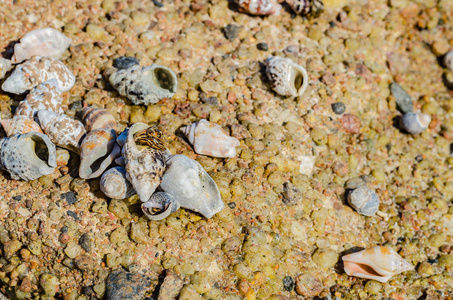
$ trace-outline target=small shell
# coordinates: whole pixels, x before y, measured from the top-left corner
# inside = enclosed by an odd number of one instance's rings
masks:
[[[130,177],[130,180],[139,197],[142,202],[148,201],[151,196],[159,185],[166,167],[164,151],[151,147],[137,145],[133,135],[149,128],[149,126],[143,123],[137,123],[129,128],[126,142],[123,148],[123,155],[125,159],[126,169],[127,172]]]
[[[0,79],[2,79],[11,68],[12,67],[11,62],[11,61],[2,57],[0,57]]]
[[[77,153],[79,153],[78,149],[80,142],[85,135],[86,134],[85,129],[82,123],[63,114],[59,114],[54,112],[45,110],[41,110],[36,114],[42,129],[46,135],[48,135],[52,142],[61,147],[66,148]]]
[[[444,57],[444,64],[448,70],[453,71],[453,51],[449,51]],[[0,77],[1,79],[1,75]]]
[[[43,133],[39,125],[31,119],[28,118],[24,116],[16,116],[11,119],[8,119],[0,120],[0,122],[4,129],[8,137],[17,134],[22,134],[30,132],[34,132]]]
[[[75,82],[75,77],[69,69],[61,62],[52,58],[47,58],[38,56],[34,56],[29,60],[17,66],[11,75],[4,82],[2,86],[3,91],[16,94],[21,94],[30,89],[48,80],[53,78],[57,79],[59,87],[61,91],[69,91],[73,86]]]
[[[290,6],[297,14],[301,14],[306,16],[315,17],[319,15],[323,10],[324,6],[321,0],[287,0],[286,1]]]
[[[113,87],[118,91],[120,95],[125,96],[129,99],[136,105],[142,104],[147,105],[156,103],[164,98],[171,98],[176,93],[177,87],[177,78],[175,73],[167,67],[155,64],[142,68],[138,65],[134,65],[127,69],[121,69],[111,75],[109,80]]]
[[[391,248],[383,246],[377,246],[344,256],[342,258],[344,264],[344,269],[347,275],[376,280],[383,283],[387,282],[392,276],[407,271],[412,270],[415,268]]]
[[[401,119],[401,126],[402,126],[404,130],[411,134],[418,134],[422,132],[427,129],[431,121],[431,117],[429,115],[418,112],[417,113],[411,112],[407,112],[409,113],[404,114]]]
[[[165,191],[177,199],[181,207],[198,212],[207,218],[212,218],[215,214],[219,212],[224,208],[224,204],[221,198],[220,193],[215,182],[208,174],[199,163],[191,159],[184,155],[174,155],[169,157],[167,164],[167,169],[164,173],[160,187]]]
[[[197,123],[181,128],[181,130],[186,136],[194,148],[194,150],[197,154],[201,154],[216,157],[229,157],[231,158],[236,156],[236,151],[235,147],[240,144],[237,139],[228,135],[222,128],[222,127],[214,123],[209,122],[203,118]]]
[[[45,28],[34,30],[28,33],[22,38],[19,43],[14,46],[14,54],[11,61],[15,64],[19,63],[32,57],[38,55],[59,59],[63,53],[67,50],[72,41],[72,40],[60,32],[52,28]]]
[[[348,194],[348,203],[359,213],[366,216],[372,216],[378,211],[379,207],[379,199],[375,192],[369,189],[365,185],[361,185]]]
[[[179,204],[173,196],[167,193],[163,192],[157,192],[152,195],[149,200],[141,205],[142,210],[145,216],[150,220],[160,220],[164,219],[176,211],[180,208]]]
[[[286,59],[278,56],[269,57],[266,61],[266,72],[269,79],[272,87],[277,94],[284,96],[291,96],[296,97],[302,95],[308,86],[308,75],[305,69],[301,66],[295,63],[290,59]]]
[[[248,13],[252,15],[272,15],[279,16],[282,6],[274,0],[234,0],[239,7],[242,12]]]
[[[126,170],[122,167],[115,167],[105,171],[100,180],[100,188],[103,193],[108,197],[115,199],[125,199],[130,197],[136,193],[131,184],[126,178]]]
[[[81,143],[80,150],[80,158],[81,160],[79,170],[79,177],[86,179],[90,179],[98,177],[105,171],[120,154],[121,150],[116,141],[116,132],[112,129],[97,129],[88,133]]]
[[[0,140],[0,168],[7,170],[12,178],[16,180],[21,179],[28,181],[30,180],[34,180],[42,176],[51,174],[57,165],[56,162],[56,150],[55,145],[51,142],[47,136],[41,133],[32,132],[20,135],[16,135]]]
[[[83,113],[82,120],[85,126],[86,131],[89,132],[96,129],[110,129],[117,130],[117,124],[115,119],[113,115],[109,113],[106,109],[91,107],[87,107],[83,109]]]

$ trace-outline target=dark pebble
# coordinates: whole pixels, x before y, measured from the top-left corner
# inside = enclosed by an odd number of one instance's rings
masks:
[[[415,158],[416,161],[419,162],[423,160],[423,156],[421,155],[417,155]]]
[[[19,201],[23,198],[22,197],[21,195],[17,195],[19,196],[14,196],[13,199],[17,201]]]
[[[290,45],[286,47],[283,51],[285,54],[289,55],[294,54],[299,52],[299,46],[297,45]]]
[[[238,35],[240,27],[233,24],[229,24],[224,28],[224,32],[225,36],[228,40],[232,41],[238,37]]]
[[[78,200],[75,195],[74,192],[70,191],[71,192],[68,192],[64,194],[66,201],[69,205],[71,205],[77,202]]]
[[[90,252],[92,248],[92,242],[89,234],[88,233],[83,233],[79,239],[79,243],[82,248],[87,252]]]
[[[129,57],[123,56],[114,60],[113,65],[115,68],[120,69],[127,69],[135,65],[137,65],[139,64],[139,60],[134,57]]]
[[[267,43],[266,42],[262,42],[257,44],[257,49],[263,51],[268,51],[269,49],[269,47]]]
[[[346,107],[344,103],[340,102],[337,102],[332,104],[332,109],[336,115],[337,114],[340,115],[344,113],[346,109]]]
[[[428,259],[428,263],[432,265],[433,264],[434,264],[438,263],[438,259]]]
[[[94,290],[93,289],[91,286],[86,286],[82,288],[82,294],[87,295],[89,296],[94,294]]]
[[[73,218],[77,221],[80,220],[77,213],[73,211],[69,210],[67,211],[67,215]]]
[[[230,202],[229,204],[228,202],[228,206],[232,209],[234,209],[236,207],[236,203],[234,202]]]
[[[153,287],[149,277],[139,274],[135,274],[127,272],[120,269],[112,272],[108,277],[106,283],[106,300],[120,300],[124,299],[135,300],[143,299],[146,292]]]
[[[156,0],[152,0],[153,4],[158,7],[163,7],[164,5],[164,4]]]
[[[69,105],[69,109],[76,111],[81,110],[83,109],[83,105],[81,100],[79,100],[74,102]]]
[[[399,110],[404,114],[408,112],[412,112],[413,110],[413,106],[412,101],[410,96],[398,83],[394,82],[393,81],[390,85],[390,89],[392,94],[395,98],[396,103]]]
[[[64,225],[66,226],[64,226],[59,230],[63,233],[67,233],[69,229],[68,226]]]
[[[290,276],[286,276],[283,280],[283,284],[286,291],[290,292],[294,290],[295,286],[295,280]]]

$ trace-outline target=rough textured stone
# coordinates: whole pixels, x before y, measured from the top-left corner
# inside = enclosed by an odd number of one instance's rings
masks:
[[[238,35],[240,27],[233,24],[228,24],[224,29],[225,36],[227,39],[232,41],[238,37]]]
[[[146,292],[150,287],[150,278],[146,276],[139,274],[135,274],[127,272],[123,270],[117,270],[109,274],[107,279],[106,288],[106,300],[120,300],[125,299],[138,300],[143,299]]]
[[[167,273],[163,283],[162,283],[157,300],[169,300],[176,299],[176,298],[180,292],[183,287],[184,283],[184,281],[174,273],[170,271],[167,271]]]
[[[410,96],[398,83],[394,82],[393,81],[390,85],[390,89],[392,94],[395,98],[396,103],[399,110],[403,113],[411,112],[413,111],[413,107],[412,100]]]
[[[316,296],[320,294],[323,288],[323,286],[322,282],[311,274],[303,274],[299,276],[298,276],[296,280],[296,292],[301,295],[303,296],[310,297]]]

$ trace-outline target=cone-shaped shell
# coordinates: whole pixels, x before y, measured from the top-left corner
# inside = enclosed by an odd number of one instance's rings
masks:
[[[344,269],[347,275],[376,280],[380,282],[386,282],[394,275],[414,269],[414,267],[391,248],[384,246],[377,246],[344,256],[342,258],[344,264]]]
[[[30,132],[34,132],[43,133],[39,125],[34,121],[25,116],[16,116],[11,119],[8,119],[0,120],[0,122],[4,129],[8,137],[17,134],[22,134]]]
[[[97,129],[88,133],[81,143],[80,150],[80,160],[79,175],[81,178],[88,179],[99,177],[120,154],[121,149],[116,142],[116,132],[112,129]]]
[[[123,199],[128,198],[136,193],[131,184],[126,177],[126,172],[125,168],[121,167],[115,167],[109,169],[101,176],[100,183],[100,188],[103,193],[108,197],[116,199]]]
[[[208,174],[199,163],[191,159],[184,155],[174,155],[169,157],[167,164],[167,169],[164,174],[160,187],[166,192],[173,196],[179,203],[181,207],[198,212],[209,219],[224,208],[224,204],[221,198],[220,193],[215,182]]]
[[[379,207],[379,199],[375,192],[369,189],[364,185],[362,185],[352,191],[348,195],[348,203],[359,213],[366,216],[372,216],[378,211]]]
[[[75,83],[75,77],[72,73],[61,61],[51,58],[47,58],[38,56],[34,56],[29,60],[17,66],[11,75],[4,82],[2,86],[3,91],[16,94],[21,94],[44,82],[53,78],[57,79],[59,87],[61,91],[69,91]]]
[[[22,179],[27,181],[36,179],[42,176],[51,174],[57,165],[56,162],[56,150],[55,145],[51,142],[47,136],[41,133],[32,132],[20,135],[16,135],[0,140],[0,167],[8,171],[12,179]]]
[[[282,6],[273,0],[235,0],[235,2],[239,7],[240,11],[253,15],[272,15],[279,16]]]
[[[0,57],[0,79],[2,79],[11,68],[11,61],[2,57]]]
[[[401,125],[408,133],[413,134],[418,134],[422,132],[427,129],[431,121],[431,116],[424,114],[420,112],[415,113],[413,112],[409,112],[405,114],[404,114],[401,119]]]
[[[302,95],[308,86],[308,75],[305,69],[301,66],[295,63],[290,59],[275,56],[267,58],[266,63],[266,73],[274,91],[280,95],[297,97]]]
[[[59,59],[63,53],[67,50],[72,40],[60,32],[52,28],[42,28],[44,29],[39,29],[29,32],[22,38],[19,43],[14,46],[14,54],[11,61],[15,64],[20,63],[25,60],[37,55]]]
[[[92,107],[87,107],[83,109],[83,113],[82,120],[85,126],[86,131],[89,132],[96,129],[110,129],[117,130],[117,124],[114,116],[105,109]]]
[[[153,194],[149,200],[141,205],[142,210],[144,214],[148,219],[153,220],[160,220],[164,219],[174,212],[178,210],[180,206],[177,200],[171,195],[167,193],[163,192],[158,192]]]
[[[236,156],[236,151],[235,147],[240,144],[237,139],[228,135],[222,128],[222,127],[214,123],[209,122],[203,118],[197,123],[181,128],[181,130],[186,136],[194,148],[194,151],[199,154],[222,158],[227,157],[231,158]]]
[[[126,171],[130,177],[130,180],[139,197],[142,202],[148,201],[151,196],[159,185],[166,167],[164,151],[150,147],[140,146],[137,145],[134,139],[134,134],[138,133],[150,127],[143,123],[137,123],[129,128],[126,142],[123,149],[123,156],[125,160]]]

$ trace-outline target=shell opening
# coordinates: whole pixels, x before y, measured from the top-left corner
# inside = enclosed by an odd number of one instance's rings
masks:
[[[293,78],[293,83],[297,93],[300,93],[299,89],[300,90],[304,83],[305,77],[304,79],[304,74],[299,70],[295,68],[292,68],[291,71],[291,78]]]
[[[166,89],[167,90],[172,91],[174,84],[172,77],[170,72],[162,68],[155,68],[154,71],[154,76],[158,84],[162,89]]]
[[[358,273],[372,275],[370,276],[382,277],[383,275],[378,273],[378,272],[369,266],[365,264],[359,263],[349,262],[345,262],[344,267],[346,271],[347,268],[349,272],[352,276],[353,275]]]
[[[92,163],[89,167],[91,171],[91,174],[94,173],[101,168],[101,166],[104,161],[109,155],[109,153],[107,153],[107,154],[99,158]]]
[[[42,138],[38,136],[31,136],[31,138],[34,143],[34,151],[39,159],[40,159],[46,162],[47,163],[49,159],[49,151],[46,144]]]

